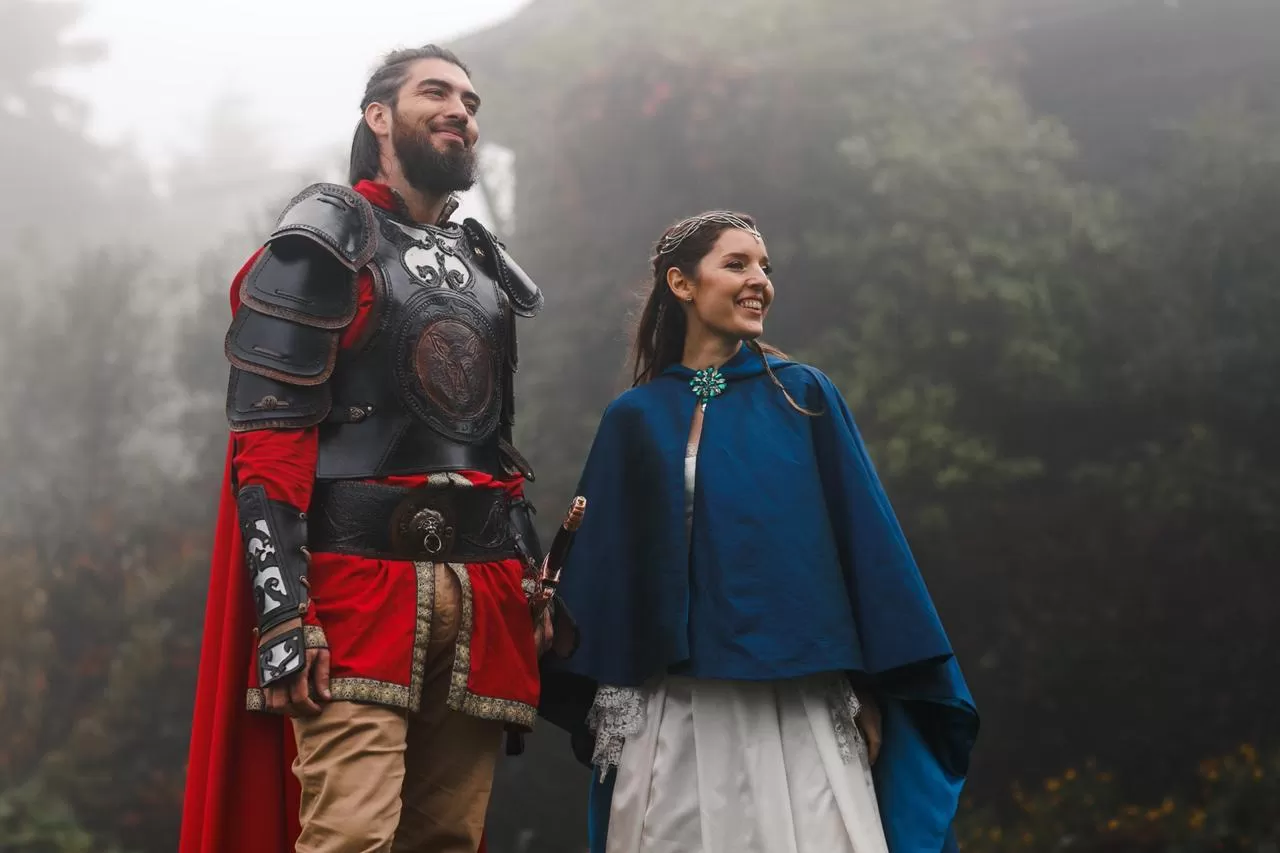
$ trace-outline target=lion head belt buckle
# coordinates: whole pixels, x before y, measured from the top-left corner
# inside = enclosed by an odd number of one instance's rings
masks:
[[[446,495],[447,489],[427,488],[411,493],[396,510],[392,531],[393,546],[397,553],[408,555],[422,555],[431,560],[447,554],[452,550],[455,536],[455,526],[450,523],[453,517],[452,502]]]

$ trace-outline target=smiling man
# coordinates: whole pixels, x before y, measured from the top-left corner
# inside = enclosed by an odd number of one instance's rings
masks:
[[[552,640],[552,608],[535,628],[529,605],[541,556],[522,485],[533,474],[512,443],[516,316],[534,317],[543,295],[490,232],[474,220],[452,223],[455,195],[474,184],[480,101],[464,63],[448,51],[432,45],[389,54],[368,82],[352,146],[349,185],[315,184],[290,201],[269,237],[233,280],[226,354],[231,366],[226,408],[231,437],[211,574],[180,853],[347,853],[395,850],[470,853],[479,849],[501,735],[531,729],[539,700],[538,658]]]

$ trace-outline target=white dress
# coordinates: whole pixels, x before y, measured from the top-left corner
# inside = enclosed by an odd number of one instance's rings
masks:
[[[645,689],[600,687],[589,721],[596,734],[595,764],[599,773],[617,772],[611,803],[606,853],[888,853],[865,746],[856,724],[858,701],[842,672],[791,680],[764,682],[721,681],[668,676]],[[692,443],[686,457],[686,503],[690,518],[697,447]]]

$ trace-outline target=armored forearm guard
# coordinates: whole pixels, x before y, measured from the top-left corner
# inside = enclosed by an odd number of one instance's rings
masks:
[[[265,489],[258,484],[241,488],[237,497],[238,513],[260,637],[264,636],[275,627],[306,614],[309,594],[305,583],[307,564],[303,549],[306,543],[306,515],[287,504],[269,499]],[[281,634],[260,644],[258,651],[259,683],[264,687],[288,677],[301,670],[305,660],[303,631],[299,628]]]

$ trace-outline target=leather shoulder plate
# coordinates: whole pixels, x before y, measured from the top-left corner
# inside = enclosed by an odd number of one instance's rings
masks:
[[[269,243],[261,252],[243,281],[240,291],[241,302],[257,312],[317,328],[341,329],[353,321],[357,308],[356,273],[348,269],[313,243],[293,239]]]
[[[317,242],[328,250],[349,269],[356,270],[368,262],[376,249],[376,235],[373,208],[369,201],[351,188],[331,183],[317,183],[309,186],[291,200],[279,217],[270,238],[272,242],[287,236],[297,236]]]
[[[225,353],[230,362],[237,368],[288,383],[307,386],[317,385],[329,379],[336,362],[338,347],[338,333],[263,314],[243,305],[233,319],[225,340]]]
[[[526,318],[536,316],[544,305],[544,297],[540,289],[511,256],[495,235],[472,217],[463,222],[463,229],[469,242],[482,253],[489,269],[510,301],[514,312]]]
[[[272,378],[243,370],[233,366],[230,373],[226,403],[226,417],[232,431],[240,432],[260,429],[303,428],[320,424],[329,414],[332,406],[330,385],[326,383],[310,386],[284,383]]]
[[[357,307],[356,281],[359,269],[368,263],[376,250],[377,238],[372,208],[368,201],[351,189],[332,184],[313,184],[292,200],[279,219],[277,225],[241,286],[240,300],[257,312],[324,329],[341,329],[353,320]]]

